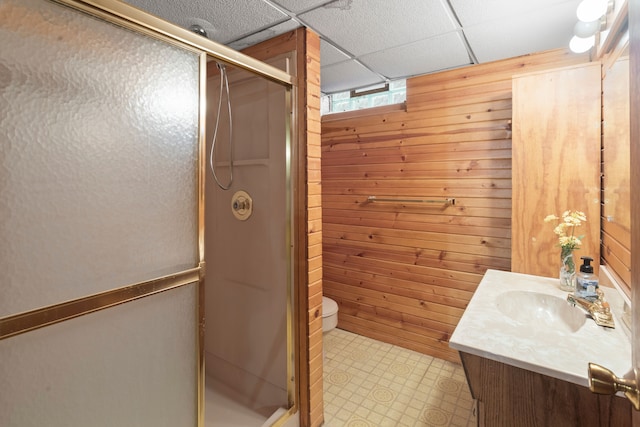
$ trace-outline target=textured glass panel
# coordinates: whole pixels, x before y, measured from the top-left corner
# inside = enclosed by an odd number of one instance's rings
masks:
[[[141,426],[158,427],[195,426],[197,394],[196,331],[197,284],[189,284],[182,287],[0,341],[0,385],[0,427],[86,427]]]
[[[197,265],[197,197],[198,55],[48,1],[38,0],[3,0],[0,7],[0,221],[0,317],[148,279]]]

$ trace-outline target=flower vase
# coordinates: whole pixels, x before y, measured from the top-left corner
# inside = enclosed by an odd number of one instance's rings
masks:
[[[575,291],[575,279],[576,275],[574,258],[572,251],[565,251],[563,250],[561,254],[561,264],[559,274],[559,281],[560,279],[559,288],[564,291],[571,292]]]

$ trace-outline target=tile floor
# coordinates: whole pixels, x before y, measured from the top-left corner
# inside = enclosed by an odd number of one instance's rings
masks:
[[[473,402],[465,378],[463,368],[459,365],[371,339],[339,329],[334,329],[324,335],[324,389],[325,427],[392,427],[473,426],[478,425],[473,410]]]

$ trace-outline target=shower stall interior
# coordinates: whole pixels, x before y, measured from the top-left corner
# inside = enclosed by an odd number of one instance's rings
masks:
[[[216,66],[216,62],[209,62],[207,83],[207,153],[210,165],[206,175],[205,236],[206,259],[205,340],[206,378],[207,390],[230,394],[249,411],[266,419],[290,407],[292,384],[288,385],[292,368],[288,338],[290,309],[291,267],[291,205],[288,122],[291,112],[285,87],[236,68]],[[287,58],[275,59],[272,65],[286,69]]]

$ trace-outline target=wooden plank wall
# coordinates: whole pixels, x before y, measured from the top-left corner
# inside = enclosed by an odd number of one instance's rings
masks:
[[[297,356],[296,380],[299,393],[298,400],[301,427],[317,427],[323,423],[322,344],[322,320],[321,316],[322,294],[322,242],[320,153],[320,38],[308,29],[300,28],[244,50],[244,53],[264,61],[280,55],[295,51],[297,60],[294,65],[296,77],[296,104],[294,122],[298,124],[295,133],[294,162],[292,169],[294,184],[295,248],[296,252],[294,269],[298,322],[296,330]]]
[[[406,111],[391,108],[322,116],[322,206],[324,294],[338,301],[340,328],[447,360],[459,362],[458,354],[448,348],[448,340],[473,293],[487,268],[510,270],[511,184],[511,78],[513,74],[587,62],[588,58],[561,50],[557,50],[413,78],[407,81]],[[403,198],[455,198],[455,205],[366,202],[369,195]]]

